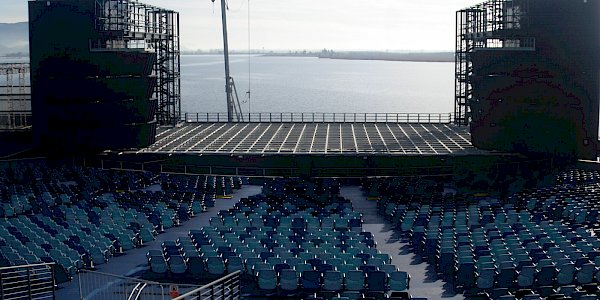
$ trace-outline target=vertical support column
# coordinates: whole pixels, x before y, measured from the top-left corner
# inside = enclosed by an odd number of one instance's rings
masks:
[[[225,71],[226,90],[228,122],[233,122],[233,100],[231,82],[230,73],[229,58],[228,35],[227,30],[227,26],[226,5],[225,0],[221,0],[222,23],[223,37],[224,49]]]

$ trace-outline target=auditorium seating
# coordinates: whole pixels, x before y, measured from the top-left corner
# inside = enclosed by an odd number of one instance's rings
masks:
[[[378,251],[371,232],[363,232],[361,214],[353,210],[350,202],[338,196],[339,186],[335,181],[318,183],[293,180],[268,181],[263,188],[263,194],[244,198],[231,209],[220,211],[217,217],[210,218],[210,225],[189,232],[189,236],[180,239],[190,239],[200,257],[204,258],[204,273],[199,279],[214,279],[236,270],[242,270],[244,278],[255,282],[257,288],[271,294],[337,293],[341,296],[344,292],[371,293],[382,296],[392,288],[396,291],[408,291],[410,276],[405,272],[400,271],[392,264],[391,257]]]
[[[600,251],[600,239],[596,233],[598,218],[595,202],[600,190],[598,173],[573,170],[559,175],[555,186],[527,190],[503,199],[484,196],[454,196],[443,193],[443,186],[436,182],[424,180],[415,183],[413,179],[400,179],[372,181],[365,184],[365,190],[375,197],[379,197],[378,208],[380,214],[393,223],[395,228],[407,238],[414,252],[431,264],[439,275],[467,295],[485,295],[483,299],[533,299],[568,297],[579,299],[593,295],[595,300],[600,293],[597,285],[600,281]]]
[[[239,179],[217,177],[156,175],[151,173],[141,173],[101,170],[92,168],[64,167],[55,168],[41,164],[27,164],[23,163],[12,169],[0,169],[0,218],[0,267],[43,262],[56,262],[59,266],[57,276],[59,282],[67,281],[80,269],[104,264],[110,258],[154,240],[158,230],[164,229],[193,216],[214,205],[217,192],[228,192],[242,183]],[[188,270],[187,257],[164,257],[161,253],[149,252],[147,258],[154,273],[181,273]]]

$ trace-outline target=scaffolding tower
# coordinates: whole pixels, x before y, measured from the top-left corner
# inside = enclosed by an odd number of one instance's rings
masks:
[[[470,105],[473,100],[473,88],[472,84],[473,66],[471,55],[474,51],[483,50],[502,50],[535,51],[535,38],[528,36],[528,22],[529,0],[491,0],[456,12],[456,32],[455,63],[455,124],[460,125],[469,125],[471,116]]]
[[[6,129],[11,130],[28,127],[31,122],[31,95],[29,79],[30,68],[28,63],[4,63],[0,65],[0,91],[0,129]]]
[[[179,19],[179,13],[171,10],[160,8],[130,0],[95,0],[96,25],[99,33],[97,40],[90,41],[91,50],[104,50],[143,49],[149,51],[153,51],[158,55],[152,71],[157,80],[153,97],[159,101],[156,111],[156,117],[159,125],[175,125],[180,121],[181,107],[180,50]]]

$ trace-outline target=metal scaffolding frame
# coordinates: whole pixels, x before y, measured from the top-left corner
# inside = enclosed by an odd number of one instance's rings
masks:
[[[455,124],[460,125],[468,125],[470,121],[470,104],[473,99],[472,79],[473,69],[471,54],[476,51],[483,50],[528,51],[535,51],[535,38],[528,36],[529,20],[528,16],[529,8],[529,0],[490,0],[456,12],[455,76]]]
[[[181,108],[181,99],[179,13],[171,10],[160,8],[131,0],[95,0],[96,27],[100,34],[98,39],[90,41],[91,50],[110,51],[122,51],[128,49],[143,49],[156,52],[157,58],[152,70],[157,79],[157,83],[153,95],[158,101],[156,116],[159,125],[174,125],[180,120]]]
[[[11,129],[27,128],[30,124],[31,114],[31,94],[29,78],[30,71],[30,67],[28,63],[5,63],[0,65],[0,76],[3,76],[0,80],[0,128]]]

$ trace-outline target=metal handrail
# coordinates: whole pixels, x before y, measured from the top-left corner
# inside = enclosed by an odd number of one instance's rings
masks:
[[[44,263],[5,267],[0,267],[0,299],[11,300],[22,299],[25,297],[29,299],[55,299],[55,268],[56,264],[54,262],[50,263]]]
[[[14,269],[18,269],[35,267],[46,266],[52,266],[56,264],[53,262],[51,263],[44,263],[32,264],[16,266],[0,267],[0,272],[9,270]]]
[[[213,286],[221,284],[235,277],[239,277],[240,273],[242,272],[238,270],[226,276],[207,284],[199,288],[182,295],[176,298],[173,299],[176,300],[184,300],[188,297],[191,297],[200,293],[204,290],[206,290],[212,287]]]
[[[153,295],[152,299],[167,299],[168,295],[166,292],[168,288],[167,284],[125,276],[94,271],[82,269],[77,275],[77,282],[79,290],[80,299],[85,299],[90,298],[92,294],[94,299],[113,299],[110,295],[117,293],[124,295],[122,299],[131,299],[131,300],[143,298],[147,295]],[[198,287],[197,285],[179,285],[187,290],[194,289]]]
[[[141,283],[141,282],[137,284],[136,285],[132,291],[128,298],[128,300],[135,300],[139,299],[142,292],[147,285],[148,287],[148,283]]]
[[[322,113],[312,112],[261,112],[257,113],[250,113],[244,114],[243,122],[293,123],[297,122],[308,123],[419,123],[417,124],[428,123],[447,124],[453,122],[454,118],[453,113]],[[216,112],[214,113],[192,113],[186,112],[181,115],[181,121],[192,123],[197,123],[214,122],[219,123],[228,121],[227,113]]]
[[[128,280],[133,281],[139,283],[146,283],[150,284],[161,285],[162,283],[146,280],[130,277],[113,274],[96,271],[81,269],[78,274],[83,273],[88,273],[102,275],[119,279]]]

